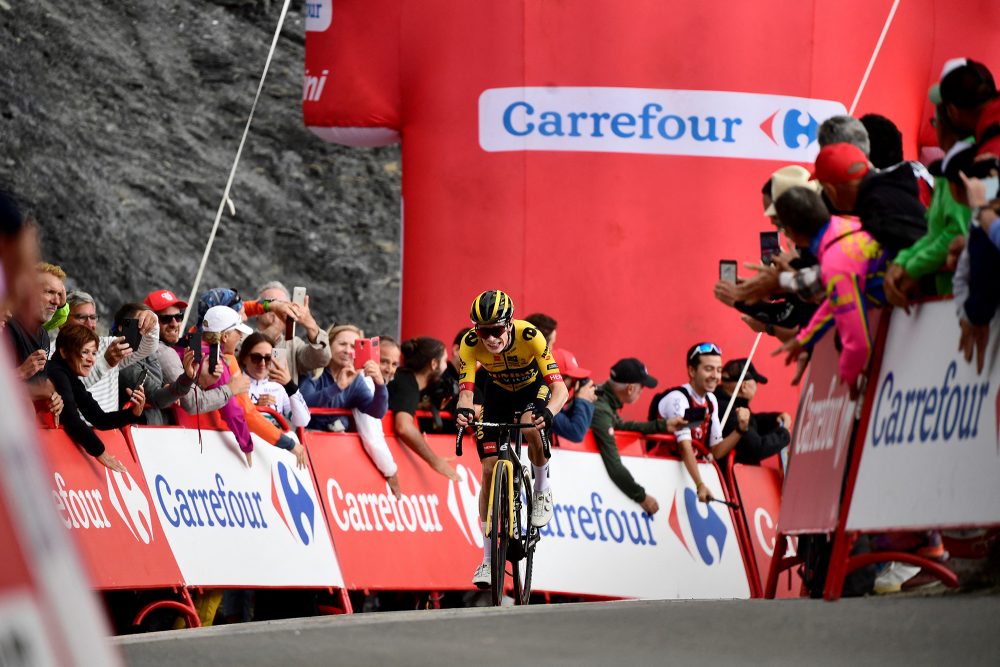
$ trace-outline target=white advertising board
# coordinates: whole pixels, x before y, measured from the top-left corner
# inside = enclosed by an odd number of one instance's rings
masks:
[[[190,586],[342,587],[343,580],[310,470],[297,470],[294,455],[266,443],[254,436],[253,465],[249,468],[231,433],[202,430],[203,452],[199,446],[198,431],[175,428],[132,428],[132,435],[155,509],[186,583]]]
[[[996,353],[1000,331],[995,317],[991,331],[986,367],[981,375],[956,350],[960,334],[953,301],[922,304],[909,315],[897,308],[892,317],[866,435],[847,525],[848,530],[870,530],[1000,524],[1000,436],[998,420],[1000,397],[1000,360]]]
[[[693,485],[681,462],[675,460],[622,457],[633,476],[659,502],[660,509],[652,518],[645,514],[639,505],[623,494],[610,479],[598,454],[554,450],[552,462],[552,479],[555,503],[553,520],[544,528],[536,551],[533,589],[617,597],[669,599],[744,599],[750,596],[749,582],[728,507],[718,503],[698,503]],[[721,482],[713,465],[700,465],[701,476],[716,498],[724,498]]]

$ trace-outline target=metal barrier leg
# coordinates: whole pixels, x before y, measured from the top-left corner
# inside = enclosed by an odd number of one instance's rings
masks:
[[[339,591],[342,605],[344,610],[344,614],[354,614],[353,609],[347,588],[341,588]]]
[[[778,533],[776,537],[774,550],[767,577],[763,598],[770,599],[775,599],[777,585],[780,574],[788,566],[784,566],[784,561],[789,560],[781,556],[787,551],[787,538],[783,533]]]
[[[847,567],[850,551],[856,538],[856,534],[850,534],[839,530],[834,534],[834,538],[824,590],[824,600],[833,601],[840,599],[847,572]]]

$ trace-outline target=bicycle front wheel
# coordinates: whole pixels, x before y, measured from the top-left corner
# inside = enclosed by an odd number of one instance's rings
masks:
[[[518,536],[520,558],[511,562],[512,572],[513,596],[516,605],[525,605],[529,604],[533,566],[533,559],[534,545],[537,529],[530,525],[530,519],[533,503],[531,479],[527,471],[523,471],[521,478],[521,484],[514,491],[522,496],[521,511],[516,514],[516,532]]]
[[[489,538],[491,545],[492,602],[494,606],[500,606],[504,595],[505,572],[509,537],[508,532],[508,510],[509,502],[507,488],[507,467],[498,463],[494,480],[493,503],[491,509],[491,529]]]

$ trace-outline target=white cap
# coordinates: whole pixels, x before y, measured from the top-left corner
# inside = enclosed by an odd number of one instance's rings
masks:
[[[234,329],[240,331],[244,336],[252,333],[252,329],[243,323],[241,315],[230,307],[221,305],[210,308],[206,313],[203,322],[203,331],[210,333],[222,333]]]

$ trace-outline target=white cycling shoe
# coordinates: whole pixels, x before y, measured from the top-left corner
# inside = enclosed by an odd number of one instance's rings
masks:
[[[476,569],[472,581],[475,586],[480,589],[486,589],[491,587],[492,583],[491,567],[489,563],[483,562]]]
[[[548,524],[552,518],[553,514],[553,494],[551,488],[545,491],[534,493],[531,521],[532,526],[540,528]]]

